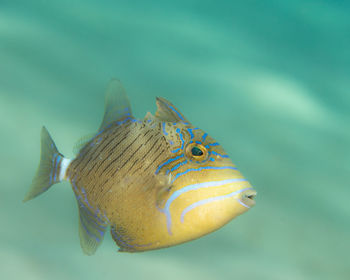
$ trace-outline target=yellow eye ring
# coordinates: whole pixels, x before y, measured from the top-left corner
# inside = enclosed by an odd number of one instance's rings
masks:
[[[189,144],[188,144],[185,150],[186,157],[192,161],[203,161],[207,159],[208,157],[208,149],[201,144],[195,143],[191,143]]]

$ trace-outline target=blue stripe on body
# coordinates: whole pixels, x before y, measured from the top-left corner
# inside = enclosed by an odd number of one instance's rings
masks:
[[[156,169],[155,174],[158,174],[161,168],[172,162],[177,160],[185,156],[184,155],[183,153],[182,155],[180,155],[174,158],[171,158],[165,162],[158,166],[157,171]]]
[[[108,124],[105,128],[104,128],[99,131],[95,136],[96,138],[98,136],[103,132],[112,126],[113,123]]]
[[[126,118],[121,121],[119,121],[113,122],[109,124],[104,128],[99,131],[94,137],[94,138],[98,136],[113,125],[115,122],[118,126],[119,125],[126,123],[129,120],[131,120],[131,122],[135,122],[142,123],[142,122],[132,117],[128,117]],[[125,115],[130,115],[130,113],[129,113]]]
[[[136,244],[132,244],[134,245],[128,244],[125,240],[124,242],[125,237],[119,233],[116,232],[116,228],[115,227],[111,227],[111,231],[113,236],[121,243],[122,243],[122,246],[131,248],[140,247],[146,247],[151,245],[154,243],[143,244],[145,245]],[[129,240],[127,241],[133,241],[133,239],[128,238]]]
[[[102,138],[103,137],[99,137],[96,142],[96,146],[97,145],[101,142]]]
[[[100,211],[97,207],[95,213],[92,213],[87,207],[84,203],[84,201],[87,202],[88,203],[85,191],[86,190],[82,191],[84,195],[84,200],[83,202],[82,200],[82,196],[79,194],[78,196],[79,191],[76,185],[75,180],[74,178],[72,181],[73,188],[74,186],[75,191],[74,193],[78,202],[81,207],[85,209],[85,213],[89,214],[91,217],[97,220],[97,222],[102,223],[100,224],[108,226],[109,220],[106,215],[103,211]],[[104,216],[102,217],[106,220],[101,219],[98,215],[100,213]],[[93,210],[93,208],[89,203],[89,207]]]
[[[172,235],[171,228],[171,218],[170,207],[172,202],[182,194],[183,194],[189,191],[201,189],[201,188],[216,187],[225,185],[231,183],[246,181],[246,179],[242,178],[237,178],[233,179],[229,179],[220,181],[213,181],[189,185],[178,190],[173,193],[172,194],[168,199],[165,204],[164,208],[159,210],[166,215],[167,225],[167,229],[169,234]]]
[[[131,122],[135,122],[142,123],[142,122],[138,120],[131,117],[129,117],[125,118],[125,119],[121,121],[117,121],[116,124],[119,125],[123,124],[129,120],[131,120]]]
[[[225,199],[233,196],[243,192],[247,190],[251,190],[253,188],[243,188],[245,189],[238,190],[229,194],[215,197],[213,197],[206,199],[200,200],[190,205],[183,210],[181,214],[181,221],[183,224],[184,220],[184,216],[190,211],[199,206],[212,202]],[[241,202],[240,199],[236,198],[237,201],[244,206],[248,208],[250,208],[250,207]]]
[[[112,226],[111,231],[114,238],[115,236],[115,240],[116,238],[118,242],[119,241],[123,247],[125,247],[134,248],[134,247],[123,240],[121,239],[124,237],[118,235],[120,234],[117,233],[115,228],[113,227]]]

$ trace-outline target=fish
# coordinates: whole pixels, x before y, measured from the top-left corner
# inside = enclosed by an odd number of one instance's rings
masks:
[[[207,133],[192,124],[172,103],[161,97],[156,98],[157,111],[153,116],[149,111],[141,121],[133,116],[128,98],[124,88],[119,80],[113,79],[107,87],[104,116],[100,127],[92,137],[80,143],[75,158],[69,159],[59,152],[47,129],[43,126],[41,133],[41,150],[40,163],[29,190],[24,198],[24,202],[32,199],[45,192],[53,185],[65,180],[70,182],[77,202],[79,214],[79,230],[80,244],[84,254],[93,255],[101,243],[108,229],[120,252],[141,252],[173,246],[199,238],[220,228],[255,205],[255,197],[257,193],[233,163],[220,144]]]

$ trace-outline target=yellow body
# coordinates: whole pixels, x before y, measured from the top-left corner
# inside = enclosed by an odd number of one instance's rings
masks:
[[[42,146],[47,149],[51,156],[43,156],[39,170],[27,199],[31,199],[62,179],[68,179],[71,183],[78,202],[80,221],[79,233],[82,247],[85,253],[93,254],[101,242],[107,228],[110,227],[112,236],[122,251],[134,252],[156,249],[176,245],[202,236],[218,229],[235,217],[243,213],[255,204],[253,199],[256,193],[233,164],[221,146],[209,135],[191,124],[174,105],[162,98],[157,99],[158,109],[154,117],[149,112],[141,122],[132,116],[130,106],[124,91],[119,82],[113,80],[107,94],[105,116],[98,133],[81,148],[76,158],[68,163],[57,150],[48,134],[43,137]],[[49,161],[53,163],[53,170],[43,170],[44,166],[49,166]]]

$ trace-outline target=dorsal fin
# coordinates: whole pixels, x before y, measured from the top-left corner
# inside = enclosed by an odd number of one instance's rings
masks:
[[[87,143],[91,141],[96,134],[96,132],[92,133],[90,133],[82,137],[74,144],[73,149],[73,153],[77,155],[78,155],[80,151]]]
[[[151,115],[153,114],[149,112],[147,112],[143,120],[143,121],[148,123],[153,121],[155,120],[155,116]]]
[[[162,121],[171,122],[181,122],[187,124],[189,124],[189,122],[175,106],[170,102],[163,98],[159,97],[156,98],[157,110],[155,116],[157,118]]]
[[[112,79],[109,84],[107,88],[105,100],[105,108],[104,117],[99,130],[100,131],[106,128],[109,124],[122,119],[127,116],[131,116],[132,114],[130,104],[125,91],[120,81],[116,79]]]

